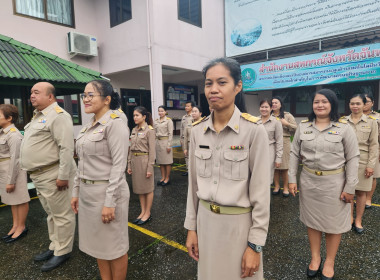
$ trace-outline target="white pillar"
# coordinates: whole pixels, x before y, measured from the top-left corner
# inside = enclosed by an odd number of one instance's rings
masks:
[[[159,118],[158,117],[158,106],[162,105],[166,105],[164,103],[163,86],[162,69],[162,65],[157,63],[152,63],[150,70],[151,78],[151,93],[152,111],[152,115],[153,119]]]

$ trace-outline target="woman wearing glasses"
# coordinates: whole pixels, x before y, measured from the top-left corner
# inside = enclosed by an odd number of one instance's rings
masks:
[[[125,172],[128,154],[128,144],[129,130],[122,119],[112,111],[120,106],[120,99],[118,94],[114,92],[111,84],[103,80],[94,80],[86,85],[85,92],[81,95],[86,113],[94,115],[90,123],[84,126],[76,140],[76,150],[78,157],[78,166],[71,204],[73,211],[78,214],[79,240],[79,246],[80,250],[96,258],[102,279],[126,279],[129,243],[128,236],[128,209],[130,193],[125,176]]]

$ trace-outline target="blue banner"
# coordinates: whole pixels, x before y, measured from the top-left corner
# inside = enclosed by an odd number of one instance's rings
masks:
[[[270,61],[244,65],[241,66],[244,91],[258,91],[292,87],[306,86],[337,83],[371,80],[380,79],[380,43],[377,43],[321,53]]]

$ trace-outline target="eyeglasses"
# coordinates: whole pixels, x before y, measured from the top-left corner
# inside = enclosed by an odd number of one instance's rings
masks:
[[[84,101],[86,99],[90,101],[96,96],[103,96],[101,95],[93,95],[95,94],[90,92],[87,94],[84,93],[80,94],[80,98]]]

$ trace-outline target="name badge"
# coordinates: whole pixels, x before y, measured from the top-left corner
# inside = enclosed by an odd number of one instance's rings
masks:
[[[312,134],[314,132],[312,131],[304,131],[304,134]]]
[[[340,134],[339,131],[330,131],[332,130],[328,131],[328,134],[339,135]]]

